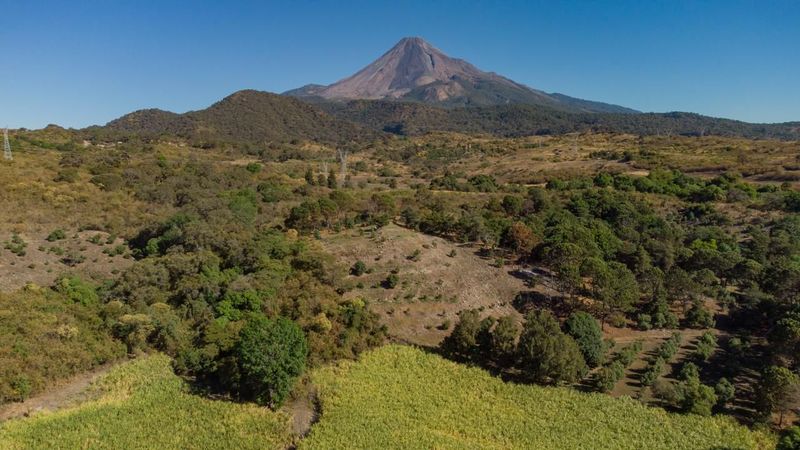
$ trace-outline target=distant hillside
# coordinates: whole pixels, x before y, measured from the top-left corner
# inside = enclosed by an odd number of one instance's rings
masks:
[[[243,143],[288,142],[292,140],[309,140],[332,143],[375,138],[377,134],[351,122],[338,119],[309,104],[290,97],[252,90],[242,90],[229,96],[205,109],[179,114],[156,109],[141,110],[128,114],[110,122],[103,127],[92,127],[88,131],[101,135],[132,134],[145,137],[162,136],[176,136],[192,140]]]
[[[418,103],[377,100],[358,100],[346,103],[338,102],[318,102],[317,106],[340,118],[359,123],[377,130],[407,135],[415,135],[433,131],[449,131],[488,134],[510,137],[543,134],[560,134],[579,131],[616,132],[649,135],[712,135],[793,140],[800,139],[800,122],[777,124],[755,124],[682,112],[625,114],[617,113],[573,113],[541,106],[516,104],[512,105],[456,108],[444,108]]]
[[[540,105],[518,104],[460,107],[437,106],[418,102],[383,100],[328,101],[317,97],[308,97],[303,100],[254,90],[243,90],[231,95],[205,109],[181,114],[155,109],[140,110],[113,120],[103,127],[94,127],[84,130],[91,137],[110,140],[132,135],[146,138],[174,136],[186,139],[197,145],[207,145],[219,142],[255,144],[290,142],[294,140],[306,140],[328,143],[375,140],[385,132],[402,135],[417,135],[435,131],[444,131],[512,137],[529,135],[560,134],[579,131],[614,132],[649,135],[706,135],[793,140],[800,140],[800,122],[777,124],[755,124],[688,113],[599,113],[571,112]]]
[[[480,106],[514,104],[523,104],[547,106],[555,109],[576,112],[600,112],[633,113],[638,111],[619,106],[577,99],[561,94],[550,94],[524,85],[492,72],[485,72],[466,61],[449,56],[419,37],[408,37],[401,40],[382,56],[351,76],[327,86],[313,84],[285,92],[285,96],[312,97],[333,100],[374,99],[412,101],[452,107],[463,106]]]

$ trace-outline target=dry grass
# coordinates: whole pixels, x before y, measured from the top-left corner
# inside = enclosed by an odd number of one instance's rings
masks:
[[[501,268],[493,266],[493,260],[482,258],[475,253],[480,249],[469,246],[461,246],[437,237],[433,237],[394,225],[389,225],[374,232],[363,233],[357,229],[327,236],[323,240],[323,247],[335,256],[343,265],[350,266],[360,259],[373,271],[360,277],[349,276],[348,281],[353,284],[363,283],[364,288],[356,288],[345,295],[352,297],[363,297],[373,302],[373,309],[381,315],[391,334],[401,340],[424,345],[435,345],[451,331],[438,329],[446,320],[455,323],[459,311],[472,308],[482,308],[493,315],[518,314],[510,304],[516,294],[525,288],[523,281],[508,274],[516,267],[508,265]],[[396,268],[400,282],[395,289],[381,287],[381,282]],[[411,259],[417,250],[420,256]],[[447,256],[455,250],[455,256]]]

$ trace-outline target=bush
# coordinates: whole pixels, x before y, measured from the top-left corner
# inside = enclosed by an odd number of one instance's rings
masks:
[[[664,369],[665,363],[664,359],[660,357],[656,357],[647,367],[641,377],[641,381],[642,385],[647,386],[651,386],[660,376]]]
[[[240,338],[235,351],[241,376],[241,394],[245,397],[253,400],[260,404],[275,408],[281,405],[293,386],[295,380],[305,369],[308,348],[305,335],[298,325],[292,321],[281,317],[271,320],[257,314],[251,318],[240,332]]]
[[[399,283],[399,279],[398,275],[394,273],[390,273],[384,281],[383,284],[385,288],[390,289],[394,289],[397,285]]]
[[[13,233],[10,241],[5,241],[5,248],[17,256],[22,257],[26,255],[26,249],[28,245],[17,233]]]
[[[652,329],[652,324],[651,315],[642,313],[637,315],[637,327],[641,330],[646,331]]]
[[[61,240],[66,239],[66,234],[64,230],[60,229],[57,229],[53,231],[46,237],[46,241],[53,242],[57,240]]]
[[[709,311],[698,301],[693,303],[692,307],[686,312],[685,322],[687,327],[696,328],[709,328],[713,327],[715,322],[712,313]]]
[[[717,341],[715,335],[709,331],[705,331],[701,336],[696,344],[696,349],[693,356],[700,361],[706,361],[710,358],[717,346]]]
[[[350,271],[351,274],[355,276],[360,276],[367,272],[367,267],[365,263],[359,259],[352,267]]]
[[[725,407],[728,402],[732,401],[735,397],[735,387],[728,379],[723,377],[719,380],[714,389],[717,396],[718,404],[721,407]]]
[[[625,369],[620,361],[613,361],[610,365],[602,367],[597,373],[595,380],[595,385],[598,390],[602,392],[610,392],[616,384],[624,375]]]

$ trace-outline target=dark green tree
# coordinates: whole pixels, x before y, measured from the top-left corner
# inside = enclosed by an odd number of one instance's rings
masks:
[[[480,329],[480,316],[478,310],[465,310],[460,312],[458,321],[455,325],[451,334],[443,340],[441,346],[443,351],[451,357],[463,360],[469,360],[471,359],[477,345],[477,335]]]
[[[260,404],[275,408],[281,405],[291,389],[296,379],[305,369],[308,348],[305,335],[295,322],[282,317],[272,320],[260,315],[254,315],[240,332],[240,340],[235,349],[235,353],[241,376],[240,390],[243,397],[253,400]]]
[[[569,383],[577,381],[585,375],[588,369],[578,346],[572,338],[562,332],[558,322],[548,310],[537,310],[528,314],[517,346],[520,368],[526,376],[535,381],[558,383],[564,382]]]
[[[602,363],[604,355],[603,350],[602,332],[596,320],[590,314],[580,311],[571,315],[564,324],[564,331],[576,341],[586,362],[589,367],[595,367]]]

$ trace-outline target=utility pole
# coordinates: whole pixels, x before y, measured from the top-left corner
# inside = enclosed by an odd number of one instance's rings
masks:
[[[8,131],[6,127],[4,130],[4,159],[7,160],[13,160],[13,157],[11,152],[11,148],[8,136]]]

